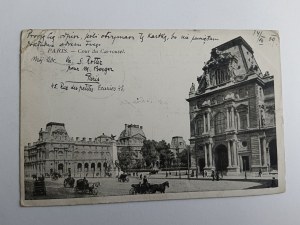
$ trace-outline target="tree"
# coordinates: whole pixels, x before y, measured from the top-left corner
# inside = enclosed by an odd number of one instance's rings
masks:
[[[190,146],[187,146],[186,149],[185,149],[181,152],[178,154],[178,157],[180,161],[182,166],[187,167],[188,165],[188,157],[189,159],[189,165],[191,165],[191,155]]]
[[[119,166],[121,169],[121,170],[126,172],[127,171],[132,167],[134,158],[135,158],[135,153],[132,151],[131,151],[130,147],[123,147],[119,153],[118,154]]]
[[[158,158],[158,153],[156,149],[157,145],[157,142],[153,140],[146,140],[143,142],[143,146],[141,150],[141,151],[143,158],[145,161],[147,167],[153,167],[155,164]]]
[[[167,168],[172,166],[171,165],[172,162],[175,158],[174,153],[168,148],[161,150],[160,155],[160,163],[161,167]]]
[[[166,141],[164,140],[158,142],[156,149],[159,154],[160,164],[160,166],[166,168],[171,166],[171,163],[174,159],[175,158],[174,155],[170,149],[170,144],[166,143]]]

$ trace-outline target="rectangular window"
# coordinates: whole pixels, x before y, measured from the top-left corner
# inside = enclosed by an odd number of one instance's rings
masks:
[[[240,129],[247,129],[248,125],[247,120],[247,111],[243,111],[239,113],[240,115]]]

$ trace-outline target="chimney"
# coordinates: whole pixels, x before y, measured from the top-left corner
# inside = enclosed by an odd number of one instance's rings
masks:
[[[140,129],[143,129],[143,126],[140,126]]]
[[[79,137],[76,137],[76,141],[79,141]]]
[[[89,138],[89,141],[92,142],[92,138]]]
[[[83,136],[82,141],[86,141],[86,138],[84,137]]]

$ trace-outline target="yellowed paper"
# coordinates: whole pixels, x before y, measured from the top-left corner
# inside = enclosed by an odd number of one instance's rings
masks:
[[[21,107],[20,164],[21,206],[66,205],[177,199],[255,195],[279,193],[285,191],[285,179],[281,82],[279,35],[277,31],[259,30],[29,30],[21,31]]]

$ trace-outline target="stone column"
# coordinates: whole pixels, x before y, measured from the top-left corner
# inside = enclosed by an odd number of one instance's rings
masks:
[[[207,155],[207,147],[205,143],[204,147],[205,155],[205,167],[208,167],[208,163],[206,162],[208,162]]]
[[[234,114],[234,108],[232,105],[231,112],[231,118],[232,124],[231,125],[232,129],[235,129],[235,122],[234,117],[235,119]]]
[[[237,155],[236,146],[236,142],[237,141],[233,140],[233,154],[234,158],[233,156],[234,160],[233,165],[236,166],[237,164]]]
[[[210,143],[208,144],[209,148],[209,166],[212,167],[213,166],[212,163],[212,153],[211,144]]]
[[[228,164],[230,168],[232,166],[231,161],[231,152],[230,141],[228,141]]]
[[[205,113],[203,115],[203,128],[205,134],[206,132],[206,126]]]
[[[237,128],[239,131],[240,127],[240,119],[238,111],[237,113]]]
[[[250,126],[250,124],[249,113],[247,113],[247,128],[251,127]]]
[[[211,131],[210,130],[210,113],[207,113],[207,118],[208,122],[207,120],[208,125],[208,129],[207,132]]]
[[[266,138],[264,138],[263,141],[263,149],[264,161],[263,166],[267,166],[267,161],[266,146]]]
[[[227,108],[227,129],[229,129],[229,119],[230,115],[229,114],[229,108]]]

